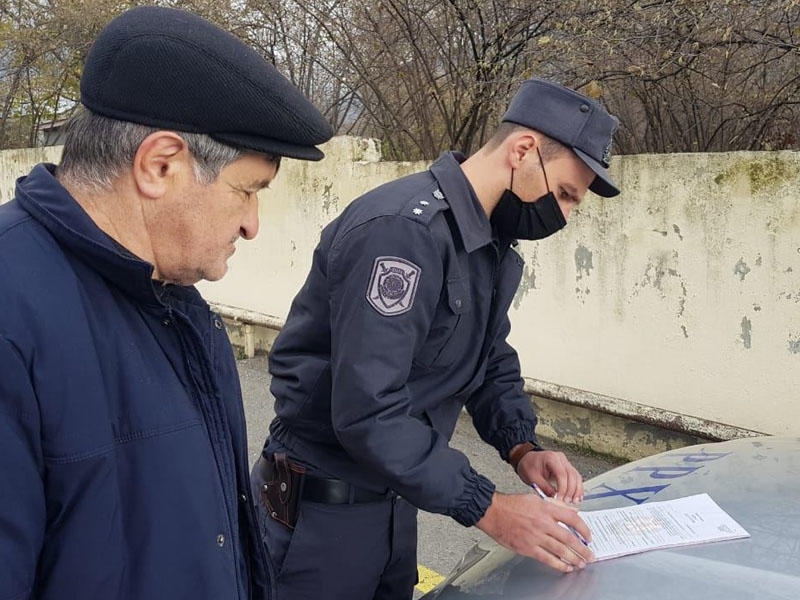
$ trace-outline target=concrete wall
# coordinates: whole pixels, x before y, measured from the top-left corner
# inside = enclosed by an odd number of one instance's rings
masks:
[[[661,413],[668,420],[680,420],[682,415],[766,433],[800,435],[800,412],[795,405],[800,396],[800,152],[749,153],[617,156],[611,170],[624,191],[617,199],[588,198],[563,232],[543,242],[521,242],[520,249],[528,264],[512,312],[512,341],[519,351],[525,376],[569,389],[588,391],[607,405],[644,405],[651,416]],[[337,137],[325,147],[328,157],[319,164],[285,160],[276,183],[261,196],[262,232],[254,242],[240,242],[224,281],[199,285],[206,297],[214,302],[274,317],[275,323],[286,317],[291,299],[305,278],[321,228],[358,194],[387,180],[426,168],[424,163],[382,163],[374,141]],[[8,168],[24,173],[17,154],[0,153],[0,179],[9,180]],[[7,181],[1,181],[0,200],[9,199]]]
[[[624,192],[618,200],[591,199],[564,233],[545,243],[525,245],[526,275],[516,302],[517,316],[529,315],[515,322],[514,339],[519,347],[526,375],[707,419],[775,434],[800,434],[800,152],[629,156],[617,160],[613,168]]]
[[[0,204],[13,199],[15,182],[17,178],[27,174],[34,165],[40,162],[58,162],[61,152],[61,147],[44,147],[29,149],[7,150],[0,151]]]

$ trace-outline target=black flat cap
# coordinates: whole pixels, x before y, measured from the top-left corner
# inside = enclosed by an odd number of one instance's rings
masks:
[[[110,22],[101,32],[89,52],[80,84],[82,102],[89,110],[107,117],[165,129],[207,134],[219,142],[259,152],[309,160],[320,160],[325,155],[315,146],[330,139],[333,132],[328,122],[303,94],[260,55],[237,38],[198,16],[179,10],[160,7],[139,7],[127,11]]]
[[[502,120],[519,124],[538,131],[570,147],[583,162],[592,169],[596,176],[590,187],[593,192],[604,197],[612,197],[621,193],[606,171],[610,164],[612,139],[619,120],[610,114],[597,102],[573,90],[543,79],[534,78],[523,82]]]

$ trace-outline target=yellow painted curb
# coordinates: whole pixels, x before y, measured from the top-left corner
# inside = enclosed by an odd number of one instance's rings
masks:
[[[419,581],[415,588],[423,593],[427,593],[434,588],[445,579],[445,577],[436,572],[421,565],[418,565],[418,575]]]

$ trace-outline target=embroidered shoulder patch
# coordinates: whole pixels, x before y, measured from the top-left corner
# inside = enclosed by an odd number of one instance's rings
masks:
[[[382,256],[375,259],[374,266],[367,292],[367,300],[376,311],[385,316],[396,316],[409,311],[412,307],[422,269],[410,261],[398,257]]]

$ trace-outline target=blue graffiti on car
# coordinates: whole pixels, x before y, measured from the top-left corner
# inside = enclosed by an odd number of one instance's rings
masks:
[[[650,472],[649,478],[657,480],[668,480],[681,478],[691,474],[703,468],[705,463],[721,459],[733,453],[730,452],[720,453],[710,453],[702,449],[689,453],[682,453],[676,452],[665,455],[659,458],[674,461],[676,457],[682,457],[680,461],[665,465],[643,466],[638,466],[622,473],[624,474],[635,472]],[[648,500],[663,490],[669,487],[670,483],[617,489],[606,483],[593,487],[584,497],[584,501],[613,496],[620,496],[638,505]]]

